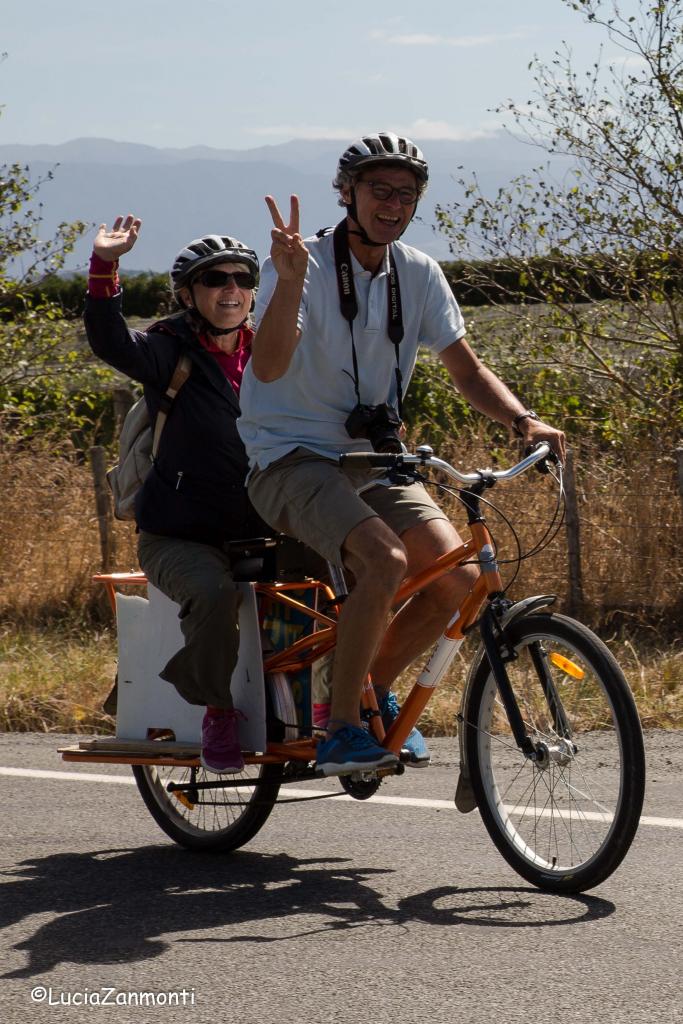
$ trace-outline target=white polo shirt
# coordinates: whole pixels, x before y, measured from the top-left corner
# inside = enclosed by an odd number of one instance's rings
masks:
[[[243,376],[240,397],[242,416],[236,421],[252,467],[264,468],[300,445],[334,460],[340,453],[367,450],[368,440],[350,438],[343,424],[357,401],[354,387],[351,336],[348,322],[340,314],[332,233],[320,238],[306,239],[309,261],[298,318],[301,337],[286,373],[280,379],[266,383],[258,381],[248,363]],[[437,261],[416,249],[397,241],[392,246],[400,288],[404,333],[398,352],[405,394],[416,362],[419,344],[438,354],[466,334],[462,315]],[[363,404],[374,405],[388,402],[396,409],[395,347],[388,337],[388,259],[374,278],[351,254],[358,312],[352,326],[358,362],[360,399]],[[275,288],[277,276],[269,257],[262,268],[255,312],[257,328]]]

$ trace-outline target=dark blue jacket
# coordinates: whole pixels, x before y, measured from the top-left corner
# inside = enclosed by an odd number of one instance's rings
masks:
[[[87,297],[84,318],[88,342],[97,356],[126,375],[142,383],[151,421],[155,418],[182,351],[189,353],[193,370],[175,400],[163,431],[157,459],[136,499],[136,521],[142,531],[214,544],[270,533],[250,505],[244,484],[248,468],[247,456],[235,425],[240,412],[237,395],[212,355],[201,346],[184,312],[162,320],[143,332],[130,329],[121,312],[121,293],[111,298]]]

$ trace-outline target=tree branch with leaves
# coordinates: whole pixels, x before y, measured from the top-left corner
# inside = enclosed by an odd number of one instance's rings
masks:
[[[637,415],[647,430],[654,425],[668,434],[680,427],[683,356],[683,5],[680,0],[639,0],[636,14],[626,16],[617,0],[563,0],[595,28],[602,41],[598,58],[584,71],[577,70],[575,55],[564,45],[547,64],[535,59],[530,65],[536,89],[524,105],[511,100],[497,108],[512,118],[515,133],[548,155],[546,163],[488,196],[475,179],[463,181],[464,201],[436,209],[438,222],[458,260],[464,283],[506,313],[510,332],[526,340],[537,360],[555,359],[557,388],[563,389],[563,369],[572,368],[567,396],[575,389],[577,366],[597,387],[613,391],[615,418]],[[557,178],[558,155],[570,168]]]

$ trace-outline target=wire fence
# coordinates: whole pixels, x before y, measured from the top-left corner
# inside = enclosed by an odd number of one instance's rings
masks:
[[[549,545],[533,557],[522,561],[510,594],[556,593],[561,607],[596,625],[635,625],[680,632],[683,615],[683,503],[678,452],[660,452],[655,443],[607,452],[589,444],[576,444],[573,451],[574,497],[570,515]],[[135,525],[115,521],[102,479],[106,456],[103,452],[94,459],[98,470],[93,480],[93,461],[66,444],[44,438],[29,445],[5,443],[0,451],[2,498],[0,505],[0,621],[38,622],[52,616],[77,616],[93,606],[95,592],[90,577],[101,569],[127,571],[137,568]],[[532,471],[487,493],[486,497],[500,507],[518,535],[523,553],[530,551],[544,534],[556,509],[557,489],[549,478]],[[488,451],[473,439],[441,448],[440,455],[466,471],[491,463]],[[514,573],[517,549],[509,527],[492,509],[488,515],[507,579]],[[458,500],[445,495],[439,499],[460,528],[465,524]]]

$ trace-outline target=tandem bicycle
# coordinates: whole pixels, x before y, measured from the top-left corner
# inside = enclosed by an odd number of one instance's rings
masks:
[[[554,463],[548,445],[543,443],[508,469],[462,472],[435,456],[427,444],[405,453],[355,453],[339,457],[341,463],[384,470],[390,478],[422,480],[458,497],[466,512],[467,528],[463,544],[402,584],[394,598],[397,609],[428,584],[464,563],[478,563],[480,574],[430,654],[390,728],[384,732],[370,678],[363,690],[363,716],[378,742],[401,758],[402,746],[465,640],[477,638],[456,716],[460,762],[454,805],[465,814],[478,808],[484,826],[503,857],[520,876],[545,891],[574,894],[601,884],[624,859],[636,834],[644,797],[645,763],[642,733],[635,703],[625,677],[607,646],[585,625],[553,610],[554,595],[534,595],[511,601],[501,575],[501,559],[485,513],[494,506],[483,494],[535,466],[550,474],[559,492],[553,523],[528,555],[539,552],[557,532],[563,495],[561,466]],[[316,768],[316,736],[309,709],[297,718],[287,683],[333,655],[338,617],[347,591],[342,570],[330,565],[327,581],[307,575],[285,582],[278,578],[274,555],[283,538],[259,538],[231,544],[235,577],[251,599],[242,603],[251,618],[259,651],[243,671],[251,695],[262,689],[263,731],[245,747],[245,771],[235,776],[215,776],[200,767],[198,742],[179,741],[178,731],[161,717],[141,719],[133,739],[118,737],[98,737],[61,750],[64,760],[130,764],[142,799],[158,824],[174,841],[190,849],[232,851],[254,838],[288,785],[321,777]],[[296,639],[275,650],[261,643],[265,610],[294,611],[306,624]],[[339,776],[339,793],[365,801],[405,767],[401,760],[388,768]],[[115,603],[120,585],[145,585],[143,574],[100,575]],[[119,617],[120,654],[127,644]],[[249,636],[241,622],[240,652]],[[519,562],[524,555],[519,551],[506,564]]]

